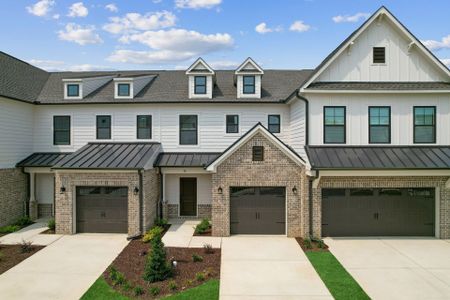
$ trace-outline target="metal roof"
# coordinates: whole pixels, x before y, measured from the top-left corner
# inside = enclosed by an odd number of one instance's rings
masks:
[[[26,158],[19,162],[16,166],[19,167],[52,167],[63,159],[72,154],[70,153],[33,153]]]
[[[165,152],[167,153],[161,153],[156,161],[155,166],[160,167],[205,167],[217,158],[222,153],[204,153],[206,152],[200,153],[201,152],[195,153],[194,152],[188,153],[171,153]]]
[[[152,167],[160,151],[161,145],[158,143],[144,143],[137,142],[135,143],[89,143],[75,152],[71,155],[66,157],[56,164],[53,168],[58,169],[144,169]]]
[[[306,146],[305,148],[312,168],[317,169],[450,169],[450,146],[336,146]]]
[[[450,83],[444,82],[315,82],[310,85],[306,90],[390,90],[394,91],[409,90],[450,90]]]

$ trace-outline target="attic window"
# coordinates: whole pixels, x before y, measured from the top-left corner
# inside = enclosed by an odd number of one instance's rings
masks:
[[[128,83],[119,83],[117,89],[117,95],[120,97],[129,97],[130,95],[130,84]]]
[[[67,84],[66,93],[67,91],[67,97],[79,97],[80,95],[80,85],[78,84]]]
[[[255,161],[263,161],[264,159],[264,147],[262,146],[253,146],[252,151],[252,160]]]
[[[373,63],[376,64],[382,64],[386,63],[385,54],[385,47],[373,47]]]
[[[243,76],[243,94],[255,94],[255,76]]]
[[[194,91],[195,94],[206,94],[207,90],[206,89],[206,76],[195,76],[194,79],[195,88]]]

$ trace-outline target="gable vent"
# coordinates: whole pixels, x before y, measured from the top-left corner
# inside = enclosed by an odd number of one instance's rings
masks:
[[[385,47],[374,47],[373,50],[373,63],[384,63],[386,62],[385,57]]]

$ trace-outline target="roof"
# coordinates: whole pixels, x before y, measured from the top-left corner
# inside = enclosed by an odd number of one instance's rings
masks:
[[[89,143],[72,154],[59,161],[53,168],[56,169],[139,169],[147,169],[152,168],[155,161],[160,151],[161,145],[158,143],[145,143],[138,142],[134,143]]]
[[[42,104],[79,103],[149,103],[153,102],[158,103],[184,102],[188,103],[203,102],[228,102],[243,103],[254,102],[258,103],[263,102],[267,102],[271,103],[284,101],[309,75],[313,71],[309,70],[266,70],[262,79],[262,89],[261,98],[250,99],[238,99],[235,83],[234,70],[228,70],[216,71],[215,82],[212,99],[189,99],[188,90],[188,77],[185,73],[185,71],[142,71],[104,72],[60,72],[50,73],[50,76],[37,100]],[[156,75],[156,78],[149,83],[143,90],[132,99],[114,99],[114,83],[112,80],[100,88],[83,99],[75,100],[64,100],[64,91],[62,79],[100,76],[129,77],[138,75]]]
[[[450,169],[450,146],[337,146],[307,146],[305,147],[312,169],[394,169]]]
[[[0,95],[5,97],[27,102],[32,102],[36,100],[49,75],[46,71],[40,69],[0,51]]]
[[[402,90],[450,90],[450,83],[446,82],[315,82],[308,86],[307,90],[391,90],[395,91]]]
[[[161,153],[156,161],[155,166],[160,167],[204,167],[208,165],[218,157],[222,153],[209,153],[201,152],[193,153],[195,152],[187,153],[171,153],[165,152],[167,153]]]
[[[70,153],[60,153],[62,152],[54,153],[47,153],[37,152],[39,153],[34,153],[30,155],[29,156],[18,163],[17,163],[16,167],[52,167],[63,159],[72,154]]]

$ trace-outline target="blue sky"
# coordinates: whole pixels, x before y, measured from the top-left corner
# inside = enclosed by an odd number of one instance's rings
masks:
[[[151,69],[180,69],[188,66],[200,55],[215,68],[233,68],[250,55],[265,68],[297,69],[302,68],[313,68],[372,13],[383,4],[422,41],[426,41],[437,57],[450,66],[450,1],[429,1],[409,0],[381,1],[341,0],[164,0],[107,0],[103,1],[75,0],[1,0],[0,5],[0,32],[3,40],[0,50],[44,68],[54,70]]]

